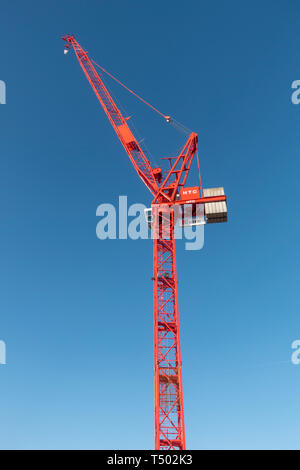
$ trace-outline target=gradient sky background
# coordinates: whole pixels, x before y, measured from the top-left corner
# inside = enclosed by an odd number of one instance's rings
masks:
[[[61,35],[72,32],[93,58],[152,103],[199,133],[200,160],[204,187],[224,186],[228,197],[229,222],[206,227],[204,250],[186,251],[180,242],[177,251],[187,447],[197,449],[300,448],[299,433],[300,407],[300,367],[291,364],[291,342],[300,338],[299,249],[300,106],[291,104],[291,82],[300,78],[300,6],[298,1],[198,1],[40,1],[1,2],[1,54],[0,77],[7,84],[7,105],[0,105],[1,296],[0,338],[7,343],[7,365],[0,367],[0,447],[4,449],[153,448],[153,376],[152,241],[101,241],[96,238],[96,207],[103,202],[117,203],[119,195],[127,195],[129,203],[150,203],[150,197],[137,176],[72,53],[64,56]],[[162,119],[121,88],[106,80],[113,94],[131,116],[155,160],[174,153],[184,142],[185,137],[166,125]]]

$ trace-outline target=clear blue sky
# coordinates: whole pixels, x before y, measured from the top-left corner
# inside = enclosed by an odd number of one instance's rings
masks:
[[[228,197],[229,223],[206,227],[204,250],[186,252],[182,243],[178,243],[178,269],[187,447],[199,449],[264,448],[299,448],[299,408],[300,366],[291,365],[291,342],[300,338],[299,249],[300,106],[291,104],[291,82],[300,78],[300,7],[297,1],[161,1],[44,1],[5,2],[1,6],[1,55],[0,78],[7,84],[7,105],[0,105],[1,297],[0,338],[7,343],[7,366],[0,365],[0,446],[5,449],[152,448],[153,442],[152,241],[101,241],[96,238],[96,207],[103,202],[116,202],[119,195],[128,195],[129,202],[150,203],[149,195],[136,176],[72,53],[64,56],[61,35],[73,32],[92,57],[156,106],[198,132],[203,184],[208,187],[224,186]],[[121,88],[111,85],[111,90],[132,117],[156,161],[173,153],[185,140]]]

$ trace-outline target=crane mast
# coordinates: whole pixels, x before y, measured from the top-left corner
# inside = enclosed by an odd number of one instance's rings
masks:
[[[160,210],[159,205],[152,206],[154,231],[153,246],[153,270],[154,292],[154,373],[155,395],[155,449],[185,449],[185,432],[182,383],[182,369],[180,343],[177,284],[176,257],[174,231],[174,212]]]
[[[74,36],[67,35],[62,38],[66,43],[66,49],[73,48],[80,65],[114,129],[138,175],[154,197],[152,205],[153,269],[154,317],[154,373],[155,407],[154,417],[155,425],[155,449],[163,449],[182,450],[186,449],[182,381],[182,370],[179,323],[176,261],[175,240],[174,230],[178,217],[175,207],[191,203],[194,207],[198,205],[204,206],[207,213],[207,222],[222,222],[227,220],[227,210],[222,205],[222,211],[216,204],[226,204],[226,196],[213,190],[203,197],[201,184],[201,195],[196,189],[196,195],[188,197],[180,196],[185,187],[186,181],[194,155],[197,151],[197,134],[191,133],[180,154],[176,157],[167,157],[170,167],[163,181],[161,168],[152,168],[148,159],[127,123],[129,118],[123,116],[93,65],[86,51],[79,45]],[[170,117],[164,116],[169,123]]]

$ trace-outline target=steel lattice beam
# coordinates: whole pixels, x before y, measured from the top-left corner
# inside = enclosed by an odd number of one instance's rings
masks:
[[[176,262],[174,231],[174,213],[166,208],[162,209],[159,204],[152,206],[153,220],[153,249],[154,269],[153,273],[154,289],[154,365],[155,387],[155,449],[185,449],[185,438],[182,381],[181,359],[179,325]]]

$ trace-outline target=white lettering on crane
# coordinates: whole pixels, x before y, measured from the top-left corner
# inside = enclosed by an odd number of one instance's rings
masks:
[[[195,189],[193,190],[183,190],[183,195],[197,194],[199,192]]]

